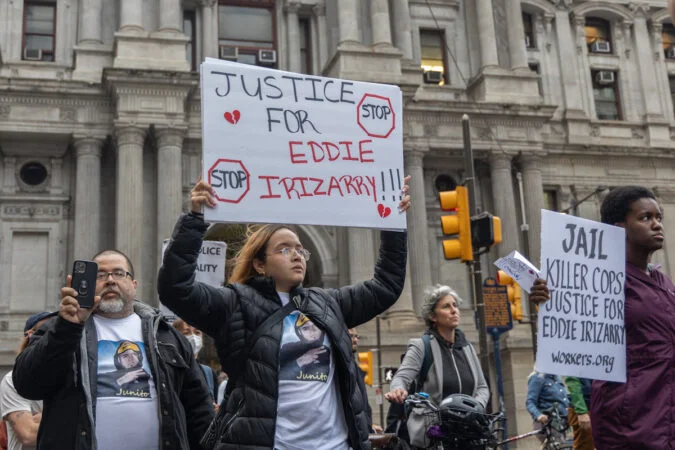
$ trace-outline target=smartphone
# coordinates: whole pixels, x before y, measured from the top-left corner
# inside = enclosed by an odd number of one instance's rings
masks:
[[[71,287],[76,290],[78,294],[76,298],[81,308],[92,308],[94,304],[94,300],[96,287],[96,279],[98,270],[98,266],[96,262],[85,260],[76,260],[73,265],[72,278]]]

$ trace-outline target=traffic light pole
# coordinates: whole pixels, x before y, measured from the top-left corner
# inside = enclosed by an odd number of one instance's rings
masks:
[[[478,249],[474,249],[473,261],[468,263],[472,281],[473,301],[478,322],[479,348],[483,370],[489,367],[487,336],[486,337],[485,306],[483,295],[483,288],[482,273]],[[470,216],[473,217],[477,215],[477,203],[476,199],[477,195],[473,153],[471,144],[470,125],[470,121],[468,115],[464,114],[462,118],[464,152],[465,180],[465,184],[469,192],[469,204]]]
[[[522,175],[521,172],[517,172],[517,178],[518,182],[521,207],[522,221],[521,229],[523,241],[522,243],[525,257],[526,258],[531,261],[530,255],[529,234],[529,227],[526,216]],[[537,325],[538,320],[537,315],[537,310],[535,304],[530,299],[528,294],[529,316],[534,357],[536,361],[537,349]]]

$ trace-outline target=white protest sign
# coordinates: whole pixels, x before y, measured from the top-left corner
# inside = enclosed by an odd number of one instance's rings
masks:
[[[510,254],[498,259],[493,264],[505,272],[519,284],[519,286],[529,294],[533,285],[535,280],[540,276],[539,270],[528,260],[522,255],[518,251],[514,250]]]
[[[536,367],[540,372],[619,382],[626,382],[626,356],[624,323],[625,229],[542,209],[541,275],[546,280],[552,297],[539,307],[538,330],[538,344]]]
[[[217,207],[205,209],[205,219],[209,221],[313,224],[393,229],[406,229],[406,217],[397,210],[403,185],[402,100],[400,87],[297,74],[208,58],[201,66],[203,142],[203,178],[214,187]]]
[[[215,287],[221,287],[225,281],[225,268],[227,243],[219,241],[203,241],[197,260],[197,266],[195,272],[195,280]],[[160,303],[160,312],[170,321],[174,321],[177,317],[171,310],[164,305]],[[164,254],[170,240],[166,238],[163,242],[161,254],[163,259]]]

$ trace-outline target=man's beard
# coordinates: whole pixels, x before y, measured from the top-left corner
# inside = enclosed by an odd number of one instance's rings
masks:
[[[97,309],[97,311],[108,314],[113,313],[118,313],[124,311],[125,303],[122,298],[118,297],[117,298],[108,300],[101,300]]]

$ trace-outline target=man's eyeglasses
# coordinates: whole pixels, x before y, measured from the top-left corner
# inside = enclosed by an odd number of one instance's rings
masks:
[[[124,279],[128,276],[131,278],[133,278],[132,274],[126,271],[118,269],[111,272],[107,272],[101,271],[97,272],[97,276],[96,277],[97,281],[106,281],[110,275],[114,280],[119,281]]]
[[[279,253],[286,257],[290,259],[294,256],[296,252],[306,261],[309,261],[311,254],[309,251],[303,248],[293,248],[285,247],[271,253]]]

